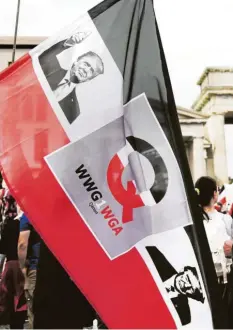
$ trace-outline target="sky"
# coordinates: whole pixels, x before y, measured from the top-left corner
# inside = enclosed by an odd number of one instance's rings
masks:
[[[233,24],[233,0],[154,0],[155,11],[162,39],[176,102],[177,105],[190,108],[199,93],[199,86],[196,85],[198,78],[207,66],[233,66],[233,44],[232,40]],[[21,6],[19,26],[19,36],[48,36],[53,34],[63,26],[75,20],[79,15],[92,7],[102,1],[94,0],[21,0]],[[17,0],[0,0],[0,36],[11,36],[14,32],[14,26],[17,4]],[[233,134],[228,133],[228,141],[233,140]],[[231,165],[233,175],[233,158]]]

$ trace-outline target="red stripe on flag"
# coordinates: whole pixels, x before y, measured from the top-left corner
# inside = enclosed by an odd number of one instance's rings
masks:
[[[68,199],[51,172],[42,157],[67,144],[69,140],[51,108],[33,70],[31,59],[28,55],[14,65],[14,70],[5,71],[0,77],[0,105],[1,163],[11,189],[16,198],[26,211],[26,213],[51,250],[53,251],[72,278],[99,313],[104,322],[111,328],[176,328],[174,321],[147,267],[136,249],[135,249],[111,262]]]

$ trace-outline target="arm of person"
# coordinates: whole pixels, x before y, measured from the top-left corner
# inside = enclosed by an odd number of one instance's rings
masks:
[[[50,86],[53,91],[55,85],[56,86],[57,86],[63,76],[65,76],[65,70],[62,70],[57,56],[65,50],[69,48],[69,46],[64,46],[64,44],[65,40],[64,40],[57,43],[43,52],[39,57],[39,62],[43,71],[44,75],[45,75]],[[56,78],[57,72],[61,72],[60,73],[57,78],[57,79],[54,78],[54,75]],[[57,80],[58,81],[54,81],[54,79]]]
[[[28,219],[25,214],[23,214],[20,219],[20,232],[18,242],[18,258],[20,265],[21,269],[24,269],[26,265],[27,254],[28,248],[29,239],[31,230],[31,225]]]
[[[90,35],[90,32],[78,32],[70,37],[55,44],[51,47],[44,51],[39,57],[39,61],[43,71],[48,80],[49,84],[50,83],[49,79],[51,74],[57,71],[61,70],[61,69],[57,56],[58,55],[64,51],[80,43]],[[57,83],[60,82],[59,80]]]
[[[30,234],[30,230],[24,230],[26,231],[21,231],[19,235],[18,244],[18,258],[20,265],[21,269],[24,269],[26,265],[27,251],[28,247],[28,243]]]
[[[232,236],[232,218],[228,215],[221,215],[223,216],[222,218],[224,225],[224,233],[222,230],[223,239],[224,237],[224,242],[223,249],[226,257],[228,257],[232,256],[233,241]],[[220,236],[220,231],[219,234]]]
[[[227,234],[227,235],[231,237],[232,240],[233,238],[233,223],[232,219],[233,220],[231,216],[229,214],[225,214],[224,216],[223,214],[223,222],[224,222]]]
[[[224,249],[225,256],[228,257],[232,256],[233,242],[232,240],[228,240],[226,241],[225,241],[223,249]]]
[[[226,258],[227,257],[233,256],[232,255],[233,241],[227,234],[226,239],[224,243],[223,248]]]

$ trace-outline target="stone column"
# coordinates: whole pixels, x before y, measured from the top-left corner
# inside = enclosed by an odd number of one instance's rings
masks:
[[[228,183],[228,178],[227,159],[225,139],[225,134],[224,125],[225,123],[224,114],[213,114],[208,121],[208,131],[210,140],[212,144],[213,150],[213,161],[215,176],[218,181],[220,184],[227,183]]]
[[[204,144],[203,137],[194,137],[193,142],[193,162],[192,166],[193,170],[192,169],[193,175],[193,179],[195,183],[199,177],[207,175],[206,174],[206,165],[204,149]]]

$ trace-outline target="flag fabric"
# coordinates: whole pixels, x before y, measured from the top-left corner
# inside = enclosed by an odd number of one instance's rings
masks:
[[[217,283],[205,234],[201,221],[196,223],[197,231],[194,230],[193,219],[199,215],[195,207],[194,195],[163,51],[153,7],[153,2],[149,0],[105,0],[55,35],[45,41],[2,73],[0,77],[0,104],[1,164],[7,181],[15,197],[45,242],[98,313],[106,325],[111,328],[178,328],[183,326],[212,328],[212,322],[221,327],[220,314],[215,289]],[[203,256],[207,260],[202,264]]]

